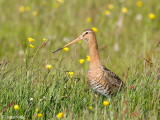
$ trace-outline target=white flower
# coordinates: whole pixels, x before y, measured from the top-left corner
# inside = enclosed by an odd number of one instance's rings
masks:
[[[30,98],[30,101],[33,101],[33,98]]]
[[[143,16],[141,14],[137,14],[136,16],[136,20],[141,21]]]
[[[119,46],[116,42],[114,45],[114,51],[117,52],[119,51]]]

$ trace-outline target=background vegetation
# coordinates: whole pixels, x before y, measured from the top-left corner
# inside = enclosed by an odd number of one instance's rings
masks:
[[[160,119],[160,61],[160,11],[160,2],[156,0],[135,1],[119,0],[114,1],[108,0],[59,0],[36,0],[32,1],[26,0],[0,0],[0,87],[0,115],[1,119],[10,119],[15,117],[15,119],[57,119],[56,115],[61,112],[65,115],[64,119],[111,119]],[[86,41],[70,46],[68,51],[61,51],[55,54],[51,53],[55,50],[79,36],[85,29],[96,27],[98,31],[96,32],[101,58],[105,66],[116,73],[125,83],[128,88],[112,98],[108,106],[103,105],[103,100],[109,100],[99,95],[94,99],[93,91],[91,91],[87,85],[87,81],[86,76],[89,65],[89,61],[86,60],[86,56],[89,55],[88,44]],[[28,38],[33,38],[36,42],[29,43]],[[46,68],[47,63],[53,67],[50,70]],[[84,63],[80,64],[78,59],[85,59]],[[73,72],[72,79],[68,74],[68,72]],[[18,105],[20,108],[14,109],[14,105]],[[43,41],[44,38],[50,41]]]

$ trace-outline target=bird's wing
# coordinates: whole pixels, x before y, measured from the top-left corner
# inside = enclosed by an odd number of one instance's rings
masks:
[[[115,89],[119,91],[124,85],[123,81],[114,73],[112,72],[104,66],[103,67],[104,71],[104,75],[107,83],[112,92],[113,89]]]

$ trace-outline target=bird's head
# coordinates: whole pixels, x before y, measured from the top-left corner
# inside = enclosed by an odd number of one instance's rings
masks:
[[[63,49],[63,48],[68,46],[81,40],[87,40],[87,41],[94,35],[95,35],[94,31],[92,29],[88,29],[86,30],[77,38],[69,43],[65,45],[61,48],[60,48],[53,52],[54,53],[58,51]]]
[[[87,40],[87,41],[94,35],[95,35],[94,31],[92,29],[88,29],[86,30],[82,33],[80,37],[82,37],[82,40]]]

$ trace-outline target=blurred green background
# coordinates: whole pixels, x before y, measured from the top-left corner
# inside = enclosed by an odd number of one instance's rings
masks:
[[[9,104],[15,101],[21,108],[19,114],[24,115],[26,119],[34,118],[34,113],[37,106],[40,108],[44,118],[50,119],[56,117],[56,114],[61,111],[66,111],[66,118],[71,119],[77,118],[86,119],[88,114],[91,115],[90,119],[96,118],[105,119],[103,116],[106,111],[103,112],[104,108],[101,104],[102,99],[93,106],[99,110],[98,114],[93,112],[93,114],[88,111],[86,107],[90,105],[94,103],[93,96],[90,91],[88,91],[87,81],[85,77],[87,73],[89,65],[89,61],[86,60],[86,56],[89,55],[88,44],[85,40],[70,46],[68,51],[63,50],[53,54],[52,52],[73,40],[81,34],[85,29],[92,28],[96,29],[97,42],[98,42],[101,59],[106,67],[117,74],[125,83],[130,90],[131,85],[137,86],[137,89],[135,86],[135,92],[129,91],[125,94],[121,94],[114,100],[118,100],[118,102],[114,101],[109,108],[105,108],[108,112],[113,111],[105,118],[116,119],[132,119],[134,112],[138,111],[140,115],[135,119],[145,119],[158,118],[159,112],[158,108],[159,104],[158,99],[160,95],[158,92],[159,84],[153,81],[159,80],[160,51],[160,2],[157,0],[76,0],[11,0],[0,0],[0,48],[1,86],[0,92],[4,94],[1,95],[1,102],[2,106],[0,109],[1,115],[3,114],[11,115],[17,113],[11,108],[5,110],[5,107]],[[125,100],[130,100],[132,101],[128,106],[130,112],[126,117],[122,111]],[[26,108],[28,101],[33,97],[35,101],[30,107]],[[57,105],[50,103],[51,95],[56,96],[53,98]],[[42,99],[45,94],[46,96],[47,102],[39,102],[40,98]],[[71,81],[68,77],[68,72],[73,72],[73,77]],[[47,64],[52,66],[51,71],[46,69]],[[27,38],[33,38],[35,42],[29,42]],[[80,64],[79,59],[85,59],[84,63]],[[85,106],[79,101],[85,99]],[[43,39],[50,40],[46,43]],[[66,95],[70,97],[65,100]],[[45,44],[47,44],[41,48],[39,47]],[[77,84],[76,80],[81,80]],[[62,85],[67,86],[64,89]],[[147,105],[153,103],[155,103],[150,106]],[[152,111],[149,115],[148,111]],[[75,115],[71,114],[75,111]],[[34,46],[33,49],[30,45]],[[115,117],[112,116],[112,112]],[[71,87],[73,91],[70,90]]]
[[[137,1],[127,1],[123,0],[113,1],[106,0],[96,1],[92,0],[82,1],[81,0],[75,1],[69,1],[61,0],[57,1],[53,0],[48,1],[40,0],[31,1],[23,0],[15,0],[9,1],[1,0],[0,3],[0,17],[1,15],[0,22],[1,25],[0,30],[0,59],[6,58],[14,63],[18,63],[24,59],[24,54],[26,49],[29,45],[28,38],[30,37],[35,39],[34,47],[33,51],[43,42],[42,39],[45,38],[50,40],[46,47],[39,51],[37,61],[45,58],[49,60],[54,58],[59,59],[63,58],[65,59],[64,63],[69,65],[69,66],[74,66],[80,58],[84,58],[89,55],[88,48],[88,44],[84,41],[80,44],[73,45],[69,47],[69,51],[65,53],[62,51],[56,54],[52,54],[52,50],[53,51],[60,47],[69,42],[80,35],[85,29],[95,27],[99,30],[96,33],[100,51],[101,58],[105,65],[117,72],[121,73],[127,69],[131,64],[137,64],[143,61],[146,56],[146,51],[151,54],[157,44],[160,40],[159,41],[160,16],[159,18],[160,6],[157,0],[149,1],[151,0],[140,1],[143,3],[137,3]],[[149,14],[153,13],[155,17],[154,19],[149,18]],[[122,12],[124,6],[127,10],[126,14]],[[90,17],[91,22],[86,21],[87,17]],[[109,15],[104,13],[107,9],[109,11]],[[79,65],[74,68],[72,69],[75,70],[82,65]],[[74,59],[71,65],[70,65],[70,61],[74,58]],[[112,4],[113,8],[108,7]]]

